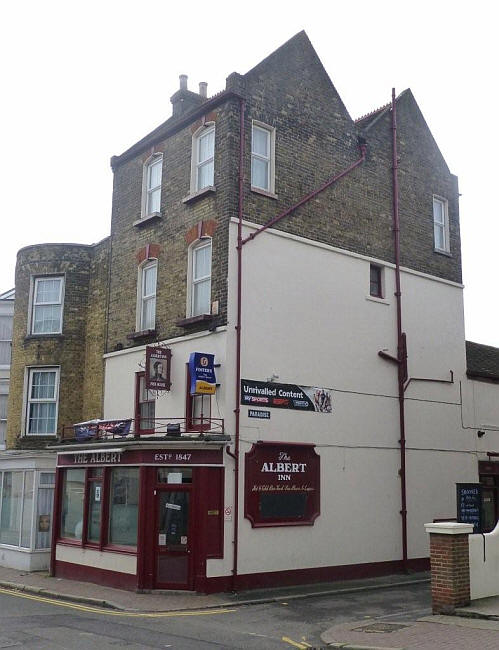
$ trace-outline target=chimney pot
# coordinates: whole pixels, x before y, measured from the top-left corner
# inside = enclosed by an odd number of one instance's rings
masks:
[[[208,86],[207,82],[200,82],[199,85],[199,95],[204,98],[207,98],[207,86]]]
[[[183,90],[187,90],[187,84],[188,76],[184,74],[180,74],[182,75],[179,75],[180,85],[180,89]]]

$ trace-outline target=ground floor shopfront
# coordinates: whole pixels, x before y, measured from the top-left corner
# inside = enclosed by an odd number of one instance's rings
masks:
[[[224,550],[224,523],[223,518],[224,484],[223,448],[221,444],[171,444],[151,447],[140,443],[129,446],[125,442],[122,446],[96,445],[90,448],[59,452],[56,483],[55,522],[52,556],[52,571],[57,576],[86,580],[128,589],[183,589],[207,591],[206,563],[209,558],[222,558]]]

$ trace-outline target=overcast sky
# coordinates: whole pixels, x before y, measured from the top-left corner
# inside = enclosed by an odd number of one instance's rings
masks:
[[[499,241],[498,202],[494,191],[498,183],[498,41],[493,3],[437,0],[412,3],[386,0],[346,2],[285,1],[241,3],[158,0],[107,0],[79,2],[52,0],[3,3],[0,12],[0,52],[2,65],[0,205],[3,213],[0,246],[0,292],[14,286],[15,255],[19,247],[40,242],[94,242],[108,235],[110,225],[112,177],[109,161],[171,115],[170,96],[178,89],[178,74],[189,74],[189,89],[197,90],[198,81],[207,81],[209,96],[224,88],[226,77],[233,71],[244,73],[301,29],[305,29],[352,117],[356,118],[389,101],[392,87],[412,90],[452,172],[459,176],[465,294],[466,338],[499,347],[497,246]]]

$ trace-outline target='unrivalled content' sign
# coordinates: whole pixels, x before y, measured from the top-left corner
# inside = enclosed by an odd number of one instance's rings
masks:
[[[190,395],[201,394],[214,394],[216,389],[216,382],[214,364],[214,355],[204,353],[194,352],[190,354],[189,362],[190,384]]]
[[[292,384],[285,384],[241,379],[241,403],[245,405],[262,407],[279,408],[326,413],[332,413],[332,401],[331,390],[326,388],[301,386]]]

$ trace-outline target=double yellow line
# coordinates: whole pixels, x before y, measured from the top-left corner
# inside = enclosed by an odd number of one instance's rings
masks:
[[[154,612],[150,613],[134,612],[126,612],[89,606],[31,594],[8,589],[0,588],[0,593],[35,601],[72,609],[83,612],[103,615],[108,616],[129,617],[142,618],[163,618],[193,616],[203,616],[229,613],[235,611],[235,609],[214,609],[187,611]]]
[[[301,650],[305,650],[312,647],[311,645],[304,641],[298,642],[286,636],[283,636],[281,640]]]

